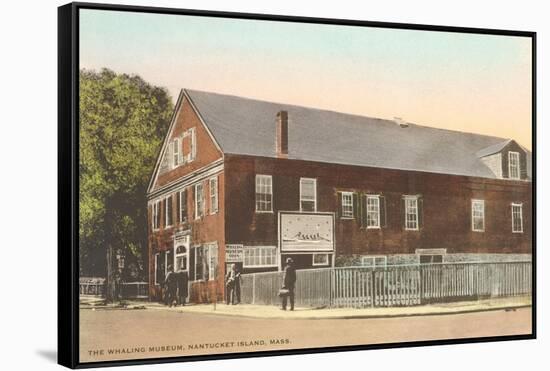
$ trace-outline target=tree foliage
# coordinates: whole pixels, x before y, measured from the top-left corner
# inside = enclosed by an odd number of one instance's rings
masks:
[[[80,86],[79,115],[80,123],[79,168],[80,190],[79,232],[80,269],[81,275],[105,275],[107,247],[124,251],[131,273],[142,272],[145,264],[144,258],[147,244],[147,223],[146,190],[163,138],[166,133],[173,108],[171,98],[164,88],[152,86],[139,77],[115,73],[104,68],[99,72],[87,70],[80,70]]]

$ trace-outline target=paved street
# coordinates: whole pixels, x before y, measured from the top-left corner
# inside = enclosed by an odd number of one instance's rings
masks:
[[[228,352],[243,352],[292,348],[322,347],[334,345],[351,345],[471,337],[522,334],[531,333],[531,308],[521,308],[511,311],[502,310],[448,315],[430,315],[410,317],[351,319],[264,319],[151,309],[117,310],[81,310],[80,354],[82,361],[92,361],[205,354]]]

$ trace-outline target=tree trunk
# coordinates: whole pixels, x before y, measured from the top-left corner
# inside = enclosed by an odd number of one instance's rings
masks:
[[[114,273],[113,254],[113,248],[111,243],[108,243],[107,249],[107,258],[106,262],[107,264],[106,287],[106,301],[109,303],[113,303],[115,300],[115,277]]]
[[[106,299],[107,303],[113,303],[115,300],[115,271],[119,266],[115,266],[114,259],[113,233],[114,217],[113,212],[111,208],[107,208],[104,219],[105,242],[106,244],[106,262],[107,266],[106,277]]]

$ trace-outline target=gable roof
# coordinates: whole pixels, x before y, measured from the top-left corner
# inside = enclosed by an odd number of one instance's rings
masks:
[[[276,157],[275,139],[276,133],[276,114],[282,110],[288,111],[289,142],[288,159],[294,159],[362,166],[495,178],[494,174],[479,158],[478,153],[491,147],[495,148],[510,141],[503,138],[441,129],[412,124],[404,128],[394,121],[286,104],[263,101],[228,95],[186,89],[185,92],[224,153],[269,157]],[[531,172],[528,168],[529,177]]]

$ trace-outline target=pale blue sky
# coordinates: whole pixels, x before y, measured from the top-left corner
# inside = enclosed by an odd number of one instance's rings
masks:
[[[80,63],[83,68],[98,69],[105,67],[121,72],[139,75],[154,84],[166,87],[175,99],[182,87],[323,108],[384,118],[401,117],[408,121],[425,125],[515,138],[526,147],[531,148],[531,42],[529,38],[373,28],[211,18],[206,17],[81,10],[80,27]]]

